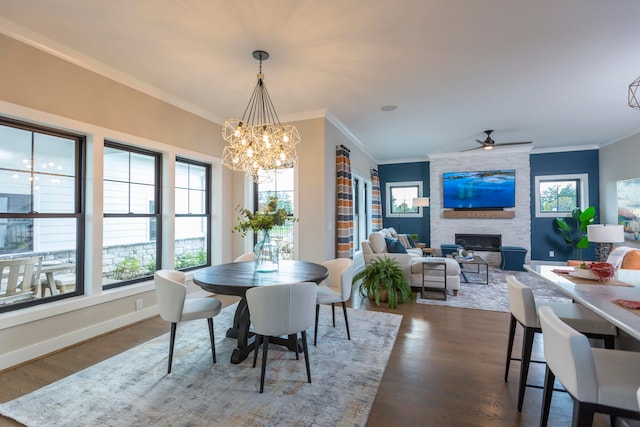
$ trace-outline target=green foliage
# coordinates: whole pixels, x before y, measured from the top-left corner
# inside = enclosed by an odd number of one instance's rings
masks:
[[[582,253],[584,249],[589,247],[589,242],[587,236],[587,226],[593,224],[596,212],[595,207],[591,206],[583,211],[579,208],[575,208],[572,212],[571,217],[571,221],[568,221],[563,218],[556,218],[555,223],[566,244],[573,249],[574,259],[582,260]]]
[[[381,293],[386,290],[388,293],[388,304],[389,308],[396,308],[398,303],[402,303],[412,300],[413,296],[410,285],[405,276],[398,262],[394,258],[384,257],[375,261],[353,276],[352,284],[362,279],[359,289],[361,296],[374,299],[379,307]]]
[[[137,258],[132,256],[122,260],[115,266],[114,271],[114,278],[118,280],[126,280],[141,276],[141,261]]]
[[[411,237],[413,241],[417,243],[418,241],[418,234],[413,233],[415,234],[410,234],[410,238]]]
[[[206,264],[206,256],[207,256],[206,252],[202,250],[196,253],[183,253],[176,257],[175,262],[175,269],[182,269]]]
[[[281,207],[278,208],[278,197],[270,197],[268,202],[262,211],[259,210],[254,213],[245,208],[237,205],[236,210],[239,214],[238,219],[239,223],[233,227],[233,232],[240,232],[244,238],[250,229],[256,232],[263,230],[270,230],[276,226],[282,226],[288,221],[297,221],[297,218],[289,218],[287,209]]]

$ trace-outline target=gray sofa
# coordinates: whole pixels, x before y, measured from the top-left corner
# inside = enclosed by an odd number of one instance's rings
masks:
[[[421,248],[411,248],[407,249],[407,253],[390,253],[387,248],[385,237],[394,238],[397,234],[393,228],[378,231],[370,234],[368,240],[362,242],[361,244],[365,265],[369,265],[377,259],[383,257],[393,258],[399,263],[408,280],[412,287],[423,287],[423,264],[428,264],[424,267],[434,272],[431,274],[425,272],[424,286],[428,288],[444,289],[445,284],[441,273],[442,267],[438,264],[434,264],[435,261],[445,262],[447,271],[446,284],[446,290],[452,290],[454,296],[456,295],[460,286],[460,267],[458,263],[451,258],[433,257],[423,257]],[[431,263],[433,267],[428,266]]]

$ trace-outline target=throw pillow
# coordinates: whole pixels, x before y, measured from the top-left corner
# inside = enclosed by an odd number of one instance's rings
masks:
[[[404,234],[399,234],[398,237],[398,239],[406,249],[412,248],[411,247],[411,246],[408,239],[409,239],[408,235]]]
[[[389,253],[407,253],[406,249],[405,248],[400,241],[394,239],[386,238],[385,239],[385,240]]]
[[[381,253],[385,252],[386,247],[385,236],[379,232],[375,232],[370,234],[369,238],[369,242],[372,249],[374,253]]]
[[[412,238],[410,235],[407,235],[408,240],[410,245],[412,248],[416,248],[417,247],[416,243]]]

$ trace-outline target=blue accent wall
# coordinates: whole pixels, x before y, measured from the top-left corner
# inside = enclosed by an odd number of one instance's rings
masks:
[[[386,217],[386,182],[423,181],[423,196],[430,197],[430,189],[429,162],[414,162],[412,163],[390,164],[379,165],[378,170],[380,178],[382,209],[383,227],[394,227],[398,233],[409,234],[416,233],[420,242],[426,243],[428,248],[430,245],[430,208],[423,208],[423,218],[415,218]]]
[[[564,241],[555,227],[554,218],[536,218],[535,193],[535,177],[543,175],[588,174],[589,198],[589,206],[596,206],[596,223],[600,223],[599,198],[599,150],[583,150],[570,152],[538,154],[530,155],[531,185],[531,254],[532,260],[551,261],[564,261],[573,258],[573,251]],[[594,244],[583,251],[583,260],[594,260]],[[549,251],[555,251],[555,257],[549,257]]]

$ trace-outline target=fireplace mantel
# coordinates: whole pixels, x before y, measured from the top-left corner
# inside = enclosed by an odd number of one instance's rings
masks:
[[[511,210],[443,210],[443,217],[449,219],[465,218],[480,219],[511,219],[515,218],[515,211]]]

